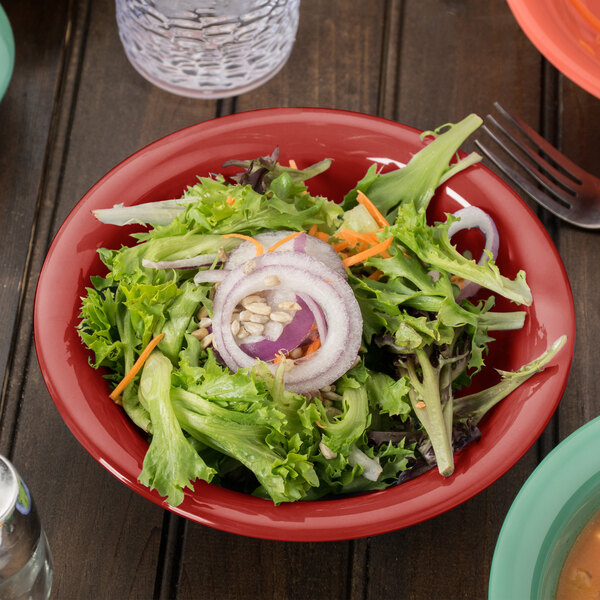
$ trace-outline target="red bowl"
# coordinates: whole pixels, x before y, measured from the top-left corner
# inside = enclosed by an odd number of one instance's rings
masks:
[[[74,208],[58,232],[47,255],[37,286],[34,313],[35,345],[43,377],[62,418],[80,443],[98,462],[134,491],[179,515],[214,528],[258,538],[298,541],[323,541],[365,537],[409,526],[444,512],[475,496],[511,468],[538,438],[558,405],[568,378],[574,343],[574,305],[568,280],[556,248],[532,211],[512,190],[482,164],[456,175],[435,196],[431,208],[434,217],[472,203],[490,213],[500,231],[499,268],[511,278],[524,268],[534,298],[522,331],[497,334],[497,341],[491,345],[487,369],[474,383],[477,387],[497,381],[491,366],[510,371],[531,360],[563,333],[569,341],[544,372],[535,376],[505,399],[481,423],[482,440],[471,444],[457,456],[454,476],[444,479],[434,470],[394,488],[352,497],[281,505],[198,481],[193,492],[186,489],[184,502],[179,507],[169,507],[159,495],[137,482],[148,443],[119,407],[109,399],[106,380],[88,365],[88,354],[76,332],[80,303],[91,275],[105,272],[96,252],[99,247],[117,248],[130,241],[131,229],[101,224],[90,214],[92,209],[109,207],[120,201],[126,205],[177,197],[201,175],[223,171],[221,164],[229,158],[248,158],[269,154],[279,145],[283,162],[293,158],[301,168],[328,156],[334,159],[330,170],[308,182],[312,193],[340,200],[372,163],[406,162],[423,146],[418,130],[384,119],[345,111],[305,108],[280,108],[248,112],[212,120],[178,131],[138,151],[103,177]],[[499,310],[514,310],[515,306],[499,298]],[[65,341],[65,352],[56,352],[56,339]]]

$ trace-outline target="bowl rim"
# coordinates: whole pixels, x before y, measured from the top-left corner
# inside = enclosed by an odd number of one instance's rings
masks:
[[[147,166],[153,158],[196,137],[238,128],[242,123],[253,125],[268,123],[303,123],[308,120],[314,125],[356,125],[398,140],[403,136],[420,136],[420,130],[384,118],[346,110],[306,107],[260,109],[208,120],[174,132],[145,146],[118,164],[106,174],[85,194],[68,215],[54,238],[38,279],[34,309],[34,333],[35,347],[45,383],[64,421],[81,444],[98,462],[129,487],[147,499],[181,516],[212,527],[252,537],[293,541],[330,541],[370,536],[410,526],[438,515],[468,500],[490,485],[515,464],[533,444],[553,414],[565,388],[571,364],[574,340],[574,305],[568,277],[559,255],[548,234],[533,212],[506,183],[483,165],[475,165],[469,173],[463,172],[455,176],[469,182],[482,180],[487,184],[493,184],[515,203],[513,207],[528,222],[549,253],[548,259],[556,268],[555,276],[565,296],[563,311],[569,339],[561,357],[562,380],[554,382],[553,402],[547,402],[548,410],[535,424],[536,436],[502,454],[502,467],[491,472],[474,464],[469,466],[469,472],[460,474],[460,485],[457,477],[441,486],[435,485],[445,497],[442,503],[432,498],[412,498],[399,507],[393,491],[410,486],[410,482],[394,488],[350,498],[280,505],[277,512],[261,503],[269,501],[244,495],[244,502],[250,506],[249,511],[259,511],[267,522],[256,524],[248,522],[248,514],[243,515],[244,523],[235,521],[240,518],[235,505],[240,502],[227,496],[219,509],[223,514],[215,514],[212,505],[200,516],[185,506],[170,507],[160,497],[114,467],[103,455],[102,450],[93,444],[70,413],[61,397],[60,382],[48,366],[50,348],[45,344],[43,316],[44,302],[43,293],[49,285],[51,263],[64,233],[83,209],[107,183],[113,184],[133,165],[140,161]],[[328,515],[321,514],[324,501],[332,507]],[[438,474],[430,472],[417,478],[423,481]],[[197,490],[201,495],[208,485],[200,481]],[[417,507],[418,515],[405,516],[406,512]],[[470,487],[465,489],[464,481],[476,482]],[[305,505],[302,509],[291,506]]]
[[[543,585],[542,578],[556,539],[565,528],[571,525],[579,507],[586,504],[592,496],[596,497],[600,490],[600,421],[600,415],[577,429],[556,446],[540,463],[525,482],[515,498],[506,516],[497,540],[490,571],[488,600],[504,600],[508,598],[531,598],[537,600]],[[569,538],[573,541],[579,531],[568,531]],[[595,448],[596,462],[580,458],[594,455]],[[561,552],[565,556],[570,545]],[[596,509],[600,510],[600,503]]]

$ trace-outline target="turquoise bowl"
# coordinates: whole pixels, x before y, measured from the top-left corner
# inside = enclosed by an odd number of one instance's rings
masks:
[[[14,66],[15,50],[13,33],[7,15],[0,4],[0,100],[3,97],[11,78]]]
[[[567,555],[579,533],[600,508],[600,416],[574,432],[556,447],[540,464],[526,482],[513,502],[500,532],[492,562],[489,584],[489,600],[525,599],[536,600],[548,600],[554,598],[560,573]]]

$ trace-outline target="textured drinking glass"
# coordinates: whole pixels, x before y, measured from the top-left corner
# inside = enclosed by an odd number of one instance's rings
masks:
[[[141,75],[157,86],[179,95],[208,99],[223,98],[241,94],[260,86],[275,75],[287,61],[294,44],[298,23],[300,0],[116,0],[116,13],[120,37],[128,59]]]
[[[10,462],[0,455],[0,600],[47,600],[50,596],[52,581],[52,559],[47,539],[41,525],[28,488]]]

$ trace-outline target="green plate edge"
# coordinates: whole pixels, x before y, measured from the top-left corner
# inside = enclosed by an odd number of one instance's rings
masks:
[[[527,480],[517,495],[506,517],[498,538],[491,566],[488,594],[489,600],[529,599],[552,598],[558,578],[557,565],[562,566],[567,553],[580,530],[600,507],[600,416],[575,431],[548,454]],[[544,579],[544,575],[550,566],[554,570]]]
[[[15,50],[13,33],[7,15],[0,4],[0,99],[2,99],[11,79],[14,66]]]

